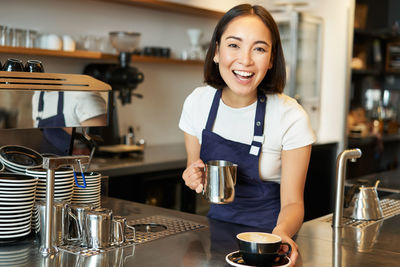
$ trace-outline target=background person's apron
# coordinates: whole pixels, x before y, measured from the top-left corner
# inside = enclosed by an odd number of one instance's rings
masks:
[[[234,163],[238,165],[238,169],[237,182],[235,188],[235,198],[233,202],[228,204],[211,204],[208,216],[214,219],[272,230],[275,227],[280,209],[280,184],[272,182],[263,182],[259,176],[259,156],[263,142],[264,122],[266,107],[266,96],[261,93],[258,94],[257,105],[254,126],[254,135],[252,144],[249,145],[225,139],[217,134],[213,133],[212,130],[219,106],[222,90],[217,90],[215,94],[208,118],[206,126],[202,133],[202,141],[200,157],[204,163],[213,160],[226,160]]]
[[[68,155],[71,140],[71,136],[60,127],[65,127],[65,120],[63,111],[64,103],[64,92],[58,92],[58,96],[57,113],[56,115],[42,120],[39,116],[37,117],[38,123],[38,127],[43,129],[42,133],[44,137],[40,147],[41,152],[52,153],[59,155]],[[41,91],[39,96],[38,113],[41,114],[44,109],[44,91]]]

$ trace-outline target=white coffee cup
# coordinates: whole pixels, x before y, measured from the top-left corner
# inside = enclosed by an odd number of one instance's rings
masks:
[[[44,49],[55,50],[61,50],[62,46],[62,41],[60,37],[58,35],[54,34],[45,34],[40,36],[39,45],[40,43],[40,48]]]
[[[74,39],[69,35],[63,35],[62,38],[63,46],[63,50],[66,51],[75,51],[76,49],[76,43]]]

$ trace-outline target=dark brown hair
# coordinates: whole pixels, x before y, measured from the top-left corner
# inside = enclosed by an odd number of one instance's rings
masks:
[[[263,7],[256,5],[253,6],[249,4],[242,4],[232,8],[221,18],[216,27],[213,34],[209,48],[206,55],[204,67],[204,82],[218,89],[225,87],[226,84],[219,72],[218,67],[213,60],[217,48],[217,44],[220,44],[221,37],[230,22],[234,19],[241,16],[248,16],[250,15],[259,17],[270,31],[272,39],[272,50],[271,52],[272,68],[268,70],[267,74],[257,88],[265,93],[282,93],[285,86],[286,78],[285,62],[278,28],[270,13]]]

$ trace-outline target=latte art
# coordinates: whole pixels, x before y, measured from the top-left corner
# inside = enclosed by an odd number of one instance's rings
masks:
[[[258,243],[276,243],[281,241],[281,239],[279,236],[267,233],[257,232],[244,232],[246,233],[241,233],[237,235],[237,238],[243,241]]]

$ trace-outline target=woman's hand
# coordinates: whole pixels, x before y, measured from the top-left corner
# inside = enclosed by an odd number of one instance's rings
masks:
[[[184,171],[182,175],[183,180],[185,181],[185,185],[189,187],[190,189],[194,190],[198,193],[202,192],[203,188],[204,174],[204,168],[205,166],[202,160],[199,159],[188,166]]]
[[[298,246],[288,235],[277,229],[274,229],[272,233],[277,235],[281,237],[283,242],[289,243],[292,249],[291,253],[289,256],[291,260],[291,266],[295,266],[299,253],[298,252]],[[287,246],[282,246],[283,250],[283,252],[287,252],[288,250]]]

